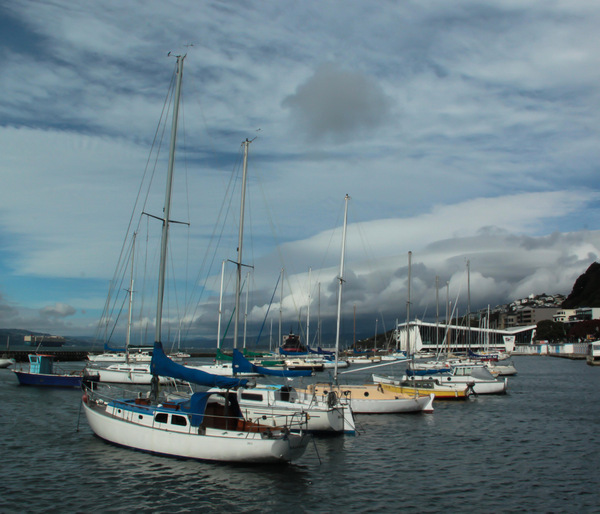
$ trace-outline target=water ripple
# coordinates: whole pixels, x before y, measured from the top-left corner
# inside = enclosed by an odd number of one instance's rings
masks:
[[[78,421],[80,392],[19,387],[11,371],[0,369],[0,394],[2,398],[0,430],[3,452],[3,477],[0,483],[0,512],[185,512],[270,512],[303,513],[408,511],[426,512],[573,512],[599,512],[597,464],[600,460],[600,402],[596,391],[600,390],[600,370],[576,361],[536,357],[515,358],[520,375],[510,379],[509,395],[493,397],[479,396],[470,402],[452,403],[436,402],[433,415],[358,416],[359,436],[316,439],[299,463],[287,466],[238,466],[165,458],[112,446],[94,437],[84,418]]]

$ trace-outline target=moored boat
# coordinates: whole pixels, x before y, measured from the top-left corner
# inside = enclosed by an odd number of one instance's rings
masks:
[[[234,396],[221,401],[208,392],[196,392],[189,397],[171,400],[159,388],[158,377],[166,377],[208,387],[231,389],[247,386],[247,379],[223,377],[188,368],[171,360],[165,355],[161,340],[169,227],[171,221],[171,197],[176,139],[184,56],[177,56],[176,75],[173,103],[173,119],[163,214],[158,279],[155,339],[151,360],[152,390],[146,397],[141,390],[132,398],[112,398],[102,393],[103,387],[85,387],[81,405],[91,428],[97,436],[111,443],[138,450],[174,457],[240,463],[269,463],[288,462],[302,456],[310,439],[303,431],[292,433],[290,426],[276,427],[249,422],[243,418]]]
[[[309,384],[305,389],[298,389],[299,396],[304,401],[309,401],[313,399],[325,402],[332,391],[338,398],[344,398],[349,404],[354,414],[377,414],[433,412],[433,406],[434,394],[427,394],[423,395],[403,393],[385,390],[380,384],[344,385],[338,385],[325,383]]]
[[[289,426],[292,421],[300,416],[306,419],[306,424],[291,423],[297,428],[316,433],[337,434],[354,434],[356,430],[352,413],[350,406],[342,399],[330,396],[323,401],[315,400],[308,402],[301,399],[295,388],[287,385],[274,385],[262,384],[250,389],[240,388],[232,392],[221,391],[221,394],[235,395],[244,419],[256,423],[269,423],[274,426],[281,425]]]
[[[15,373],[20,384],[25,385],[51,387],[72,387],[77,388],[81,387],[83,375],[81,371],[74,371],[68,372],[60,369],[55,364],[53,355],[43,354],[29,354],[29,368],[27,371],[22,369],[15,369],[11,370]]]
[[[442,383],[439,379],[431,377],[426,380],[417,380],[404,376],[399,378],[391,376],[377,374],[373,374],[372,377],[374,383],[382,385],[384,389],[389,391],[407,394],[418,394],[422,395],[434,393],[436,400],[467,400],[473,393],[472,384],[448,384]]]
[[[0,369],[5,368],[7,368],[14,364],[15,364],[15,359],[3,356],[1,357],[0,358]]]
[[[149,363],[144,363],[127,362],[123,363],[112,364],[102,367],[97,367],[89,366],[85,368],[84,375],[95,377],[95,380],[103,383],[118,384],[152,385],[152,374]],[[158,378],[159,383],[163,385],[175,385],[177,381],[169,377],[161,377]]]
[[[266,423],[254,423],[244,419],[238,405],[230,398],[226,403],[218,394],[207,392],[197,392],[187,399],[168,400],[139,397],[114,399],[103,395],[96,390],[86,389],[82,402],[88,423],[97,436],[109,442],[130,448],[172,457],[243,463],[268,463],[287,462],[299,458],[304,452],[308,443],[308,436],[303,433],[290,433],[296,422],[302,428],[302,419],[289,420],[290,425],[274,427]]]
[[[450,364],[448,363],[416,363],[406,370],[406,375],[417,381],[427,380],[433,376],[438,377],[441,383],[472,385],[473,391],[477,394],[503,394],[507,392],[508,382],[507,378],[495,378],[483,364],[463,363]]]

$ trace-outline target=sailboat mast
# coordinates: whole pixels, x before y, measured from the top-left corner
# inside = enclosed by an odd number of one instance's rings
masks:
[[[467,342],[468,349],[470,352],[471,348],[471,310],[470,287],[470,262],[468,259],[466,264],[467,270],[467,290],[468,294],[467,311]]]
[[[435,277],[436,291],[436,354],[439,350],[439,277],[437,276]]]
[[[282,315],[283,293],[284,271],[284,267],[281,270],[281,277],[280,294],[279,317],[279,325],[278,342],[278,346],[282,345],[283,340],[282,339]]]
[[[250,273],[248,272],[246,276],[246,284],[245,307],[244,318],[243,341],[243,348],[246,349],[247,327],[248,311],[249,289],[249,283]]]
[[[408,253],[408,273],[407,296],[407,357],[411,358],[410,357],[411,353],[410,342],[410,319],[411,289],[411,269],[412,253],[410,250]]]
[[[156,343],[161,341],[162,318],[164,296],[166,269],[168,242],[168,237],[171,203],[171,198],[176,145],[178,120],[182,78],[185,55],[181,56],[177,56],[177,75],[174,104],[171,135],[167,178],[165,198],[164,213],[161,241],[161,247],[157,301],[155,339]]]
[[[233,341],[233,348],[237,348],[237,345],[239,329],[238,325],[239,321],[240,299],[241,276],[243,240],[244,224],[245,204],[246,184],[247,170],[248,148],[251,141],[247,139],[243,142],[244,150],[242,184],[240,214],[239,236],[238,240],[236,286],[235,311],[234,336]]]
[[[306,337],[307,349],[310,344],[310,315],[311,293],[311,272],[312,270],[310,266],[309,268],[308,279],[308,287],[307,316],[307,320]]]
[[[339,348],[340,340],[340,326],[341,316],[342,294],[342,290],[344,278],[344,263],[345,251],[346,237],[347,221],[348,201],[350,197],[346,193],[345,199],[344,220],[343,224],[342,243],[341,257],[339,279],[337,315],[336,339],[335,346],[335,356],[334,379],[337,383],[338,371]]]
[[[225,260],[223,260],[222,263],[221,275],[219,300],[218,315],[217,341],[217,362],[219,362],[221,343],[221,330],[222,310],[223,290],[224,280]]]
[[[318,286],[318,312],[317,331],[317,335],[318,347],[320,347],[322,343],[321,340],[321,326],[320,309],[321,303],[320,305],[321,300],[320,287],[321,285],[319,281]]]
[[[134,231],[133,237],[131,257],[130,285],[129,290],[128,319],[127,325],[126,340],[126,362],[129,362],[129,350],[131,338],[132,313],[133,299],[134,273],[134,256],[135,248],[136,234]]]

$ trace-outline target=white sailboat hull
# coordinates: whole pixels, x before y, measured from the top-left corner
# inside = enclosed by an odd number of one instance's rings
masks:
[[[14,359],[4,358],[0,358],[0,368],[7,368],[13,364],[15,363],[15,360]]]
[[[331,404],[314,399],[308,402],[301,400],[296,390],[287,386],[258,386],[250,389],[241,389],[233,393],[240,408],[243,418],[254,423],[262,424],[267,423],[274,426],[300,427],[308,432],[354,434],[356,430],[351,407],[346,403],[335,402]],[[226,391],[216,388],[208,390],[226,395]]]
[[[119,384],[126,384],[149,385],[152,383],[152,375],[149,364],[136,365],[120,364],[115,364],[107,367],[100,368],[87,368],[87,374],[97,378],[97,382]],[[177,383],[175,379],[168,377],[159,376],[159,383],[163,385],[173,385]]]
[[[224,363],[220,364],[209,365],[191,366],[185,366],[192,369],[196,369],[215,375],[233,377],[234,375],[233,368],[232,364],[228,363]],[[258,373],[244,372],[242,373],[236,373],[235,376],[240,377],[255,377],[262,376]]]
[[[268,463],[287,462],[299,458],[305,451],[307,444],[307,435],[289,434],[286,438],[271,439],[260,433],[240,432],[229,430],[206,428],[203,434],[196,426],[180,427],[181,431],[161,428],[154,424],[152,413],[145,415],[123,409],[112,409],[106,404],[98,404],[91,402],[84,397],[83,405],[87,420],[93,432],[102,439],[118,445],[139,450],[173,457],[228,462],[251,463]]]
[[[353,411],[357,414],[374,414],[397,413],[432,412],[433,410],[432,404],[434,397],[433,393],[429,396],[421,396],[410,398],[404,398],[384,400],[354,399],[350,399],[350,404]]]
[[[127,357],[126,353],[102,353],[104,354],[92,355],[88,355],[87,359],[91,362],[108,363],[124,363],[127,361]],[[149,353],[145,352],[137,352],[139,353],[132,352],[129,356],[129,362],[136,363],[147,363],[151,362],[152,357]]]
[[[307,431],[325,433],[355,433],[354,423],[351,418],[347,421],[346,413],[350,413],[350,408],[334,408],[327,410],[320,410],[312,408],[306,409],[300,405],[296,406],[296,411],[280,406],[264,407],[245,404],[240,404],[240,408],[245,419],[255,422],[261,421],[264,423],[265,416],[275,426],[286,424],[286,421],[295,416],[300,417],[306,416],[307,421],[306,426]]]

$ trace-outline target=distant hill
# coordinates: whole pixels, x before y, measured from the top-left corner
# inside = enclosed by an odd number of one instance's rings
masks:
[[[600,263],[594,262],[588,268],[585,273],[579,276],[575,282],[572,291],[562,304],[562,308],[574,309],[580,307],[600,307]]]
[[[28,335],[45,336],[49,336],[52,334],[35,332],[22,329],[0,329],[0,351],[6,348],[8,343],[13,347],[24,346],[24,337]],[[65,337],[65,342],[64,346],[78,346],[84,344],[91,344],[84,337],[76,338]]]

